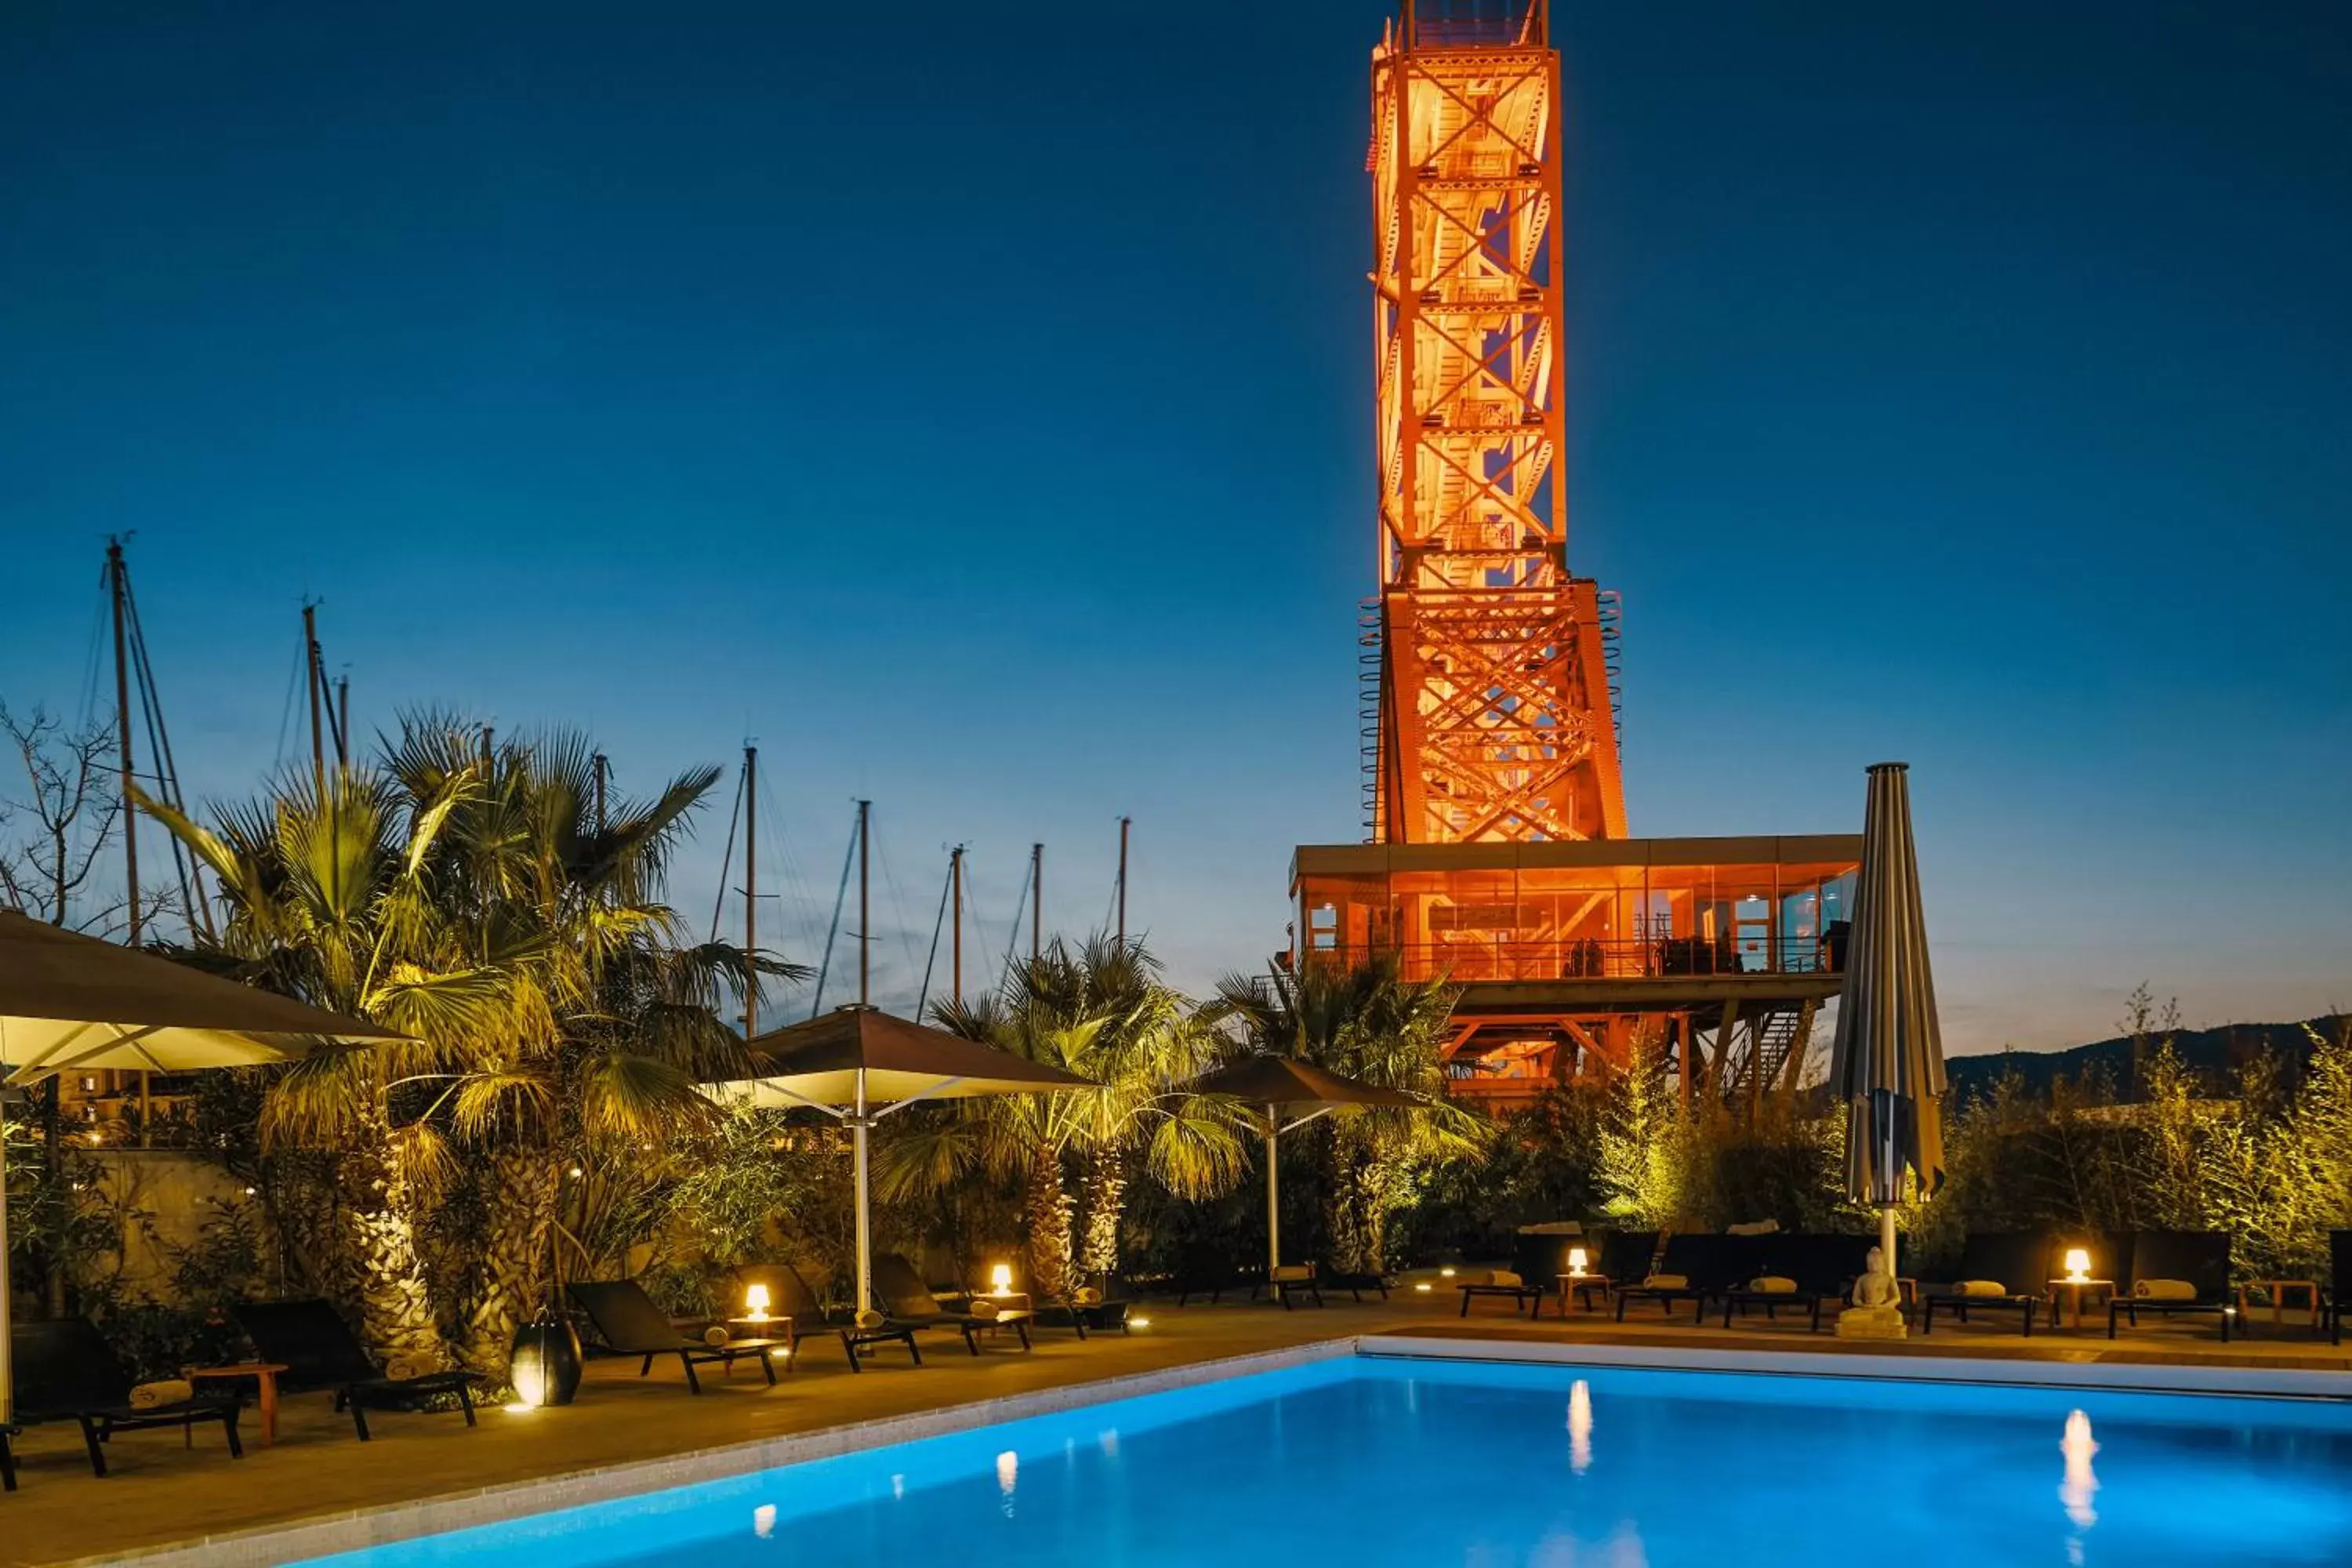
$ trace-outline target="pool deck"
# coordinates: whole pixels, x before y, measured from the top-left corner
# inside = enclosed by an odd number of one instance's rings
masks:
[[[920,1371],[887,1353],[853,1376],[833,1340],[804,1341],[802,1364],[772,1390],[748,1366],[728,1379],[709,1372],[702,1398],[688,1397],[675,1364],[640,1381],[635,1361],[593,1361],[579,1402],[569,1408],[514,1414],[490,1408],[470,1432],[457,1416],[387,1412],[372,1417],[376,1440],[362,1447],[320,1394],[289,1399],[275,1448],[260,1449],[249,1411],[246,1459],[230,1461],[215,1432],[199,1435],[191,1452],[170,1432],[127,1435],[110,1445],[111,1477],[92,1478],[73,1427],[37,1427],[21,1440],[22,1489],[0,1498],[0,1563],[11,1568],[147,1557],[154,1568],[270,1563],[420,1531],[425,1519],[467,1522],[687,1482],[1248,1369],[1249,1363],[1349,1351],[1364,1335],[1402,1349],[1417,1339],[1472,1352],[1669,1363],[1682,1357],[1813,1372],[1856,1354],[1903,1357],[1924,1376],[1971,1376],[1970,1361],[2037,1380],[2160,1384],[2180,1377],[2261,1392],[2287,1373],[2305,1391],[2352,1393],[2352,1356],[2299,1326],[2254,1321],[2254,1334],[2221,1347],[2209,1325],[2155,1328],[2110,1342],[2099,1329],[2034,1336],[1966,1325],[1896,1343],[1847,1342],[1754,1320],[1730,1331],[1640,1315],[1622,1325],[1595,1315],[1528,1321],[1499,1301],[1478,1301],[1465,1321],[1453,1296],[1409,1295],[1287,1311],[1263,1305],[1151,1303],[1149,1331],[1076,1342],[1066,1331],[1041,1331],[1033,1353],[994,1349],[975,1361],[951,1337],[935,1336]]]

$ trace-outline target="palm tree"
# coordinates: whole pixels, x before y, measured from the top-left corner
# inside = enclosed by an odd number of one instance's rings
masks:
[[[1443,981],[1406,982],[1392,956],[1375,955],[1345,971],[1312,961],[1297,972],[1276,968],[1265,978],[1230,974],[1206,1011],[1213,1021],[1236,1025],[1247,1048],[1301,1060],[1358,1081],[1414,1094],[1420,1102],[1412,1108],[1375,1107],[1326,1120],[1329,1130],[1323,1139],[1325,1217],[1333,1266],[1347,1273],[1383,1272],[1387,1217],[1410,1199],[1414,1167],[1474,1153],[1484,1146],[1490,1124],[1444,1096],[1442,1052],[1457,993]]]
[[[798,969],[719,943],[685,944],[676,915],[656,898],[666,861],[719,774],[706,768],[679,776],[651,802],[599,811],[590,748],[566,731],[490,743],[471,727],[429,713],[405,719],[377,769],[340,773],[324,814],[306,809],[300,784],[225,819],[218,837],[166,810],[149,807],[221,874],[232,909],[222,945],[272,982],[407,1028],[425,1043],[408,1053],[359,1053],[288,1070],[266,1105],[266,1133],[344,1150],[349,1187],[377,1197],[361,1231],[363,1317],[380,1342],[415,1351],[437,1335],[424,1268],[416,1258],[416,1214],[469,1168],[484,1224],[456,1290],[461,1355],[473,1368],[501,1377],[514,1327],[547,1285],[561,1172],[570,1161],[628,1160],[707,1121],[710,1109],[693,1086],[704,1069],[730,1066],[741,1045],[717,1015],[725,994]],[[364,942],[367,965],[345,951]]]
[[[1101,1017],[1105,1024],[1089,1056],[1087,1074],[1104,1088],[1083,1098],[1093,1115],[1083,1138],[1083,1224],[1076,1261],[1081,1273],[1099,1280],[1118,1271],[1126,1190],[1139,1159],[1151,1176],[1175,1196],[1195,1200],[1229,1191],[1246,1169],[1246,1141],[1237,1111],[1219,1098],[1189,1093],[1184,1086],[1215,1065],[1225,1043],[1181,995],[1160,981],[1160,965],[1140,941],[1097,933],[1074,949],[1058,941],[1014,975],[1015,1005],[1069,1019]]]
[[[1231,1186],[1245,1167],[1244,1146],[1230,1107],[1181,1087],[1213,1062],[1221,1043],[1189,1016],[1181,997],[1157,981],[1157,966],[1139,942],[1097,937],[1075,948],[1058,939],[1034,960],[1013,970],[1001,994],[933,1007],[933,1020],[946,1029],[1091,1079],[1101,1087],[1088,1091],[967,1100],[894,1139],[878,1160],[877,1190],[887,1202],[941,1195],[977,1171],[1019,1184],[1028,1279],[1040,1296],[1066,1298],[1081,1275],[1115,1271],[1126,1184],[1135,1162],[1180,1197],[1210,1196]],[[1074,1244],[1068,1168],[1076,1163],[1083,1170],[1088,1201],[1084,1257]]]

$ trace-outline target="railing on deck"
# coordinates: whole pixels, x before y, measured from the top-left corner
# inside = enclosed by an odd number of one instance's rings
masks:
[[[1399,955],[1404,975],[1411,979],[1445,977],[1458,983],[1608,979],[1673,979],[1744,975],[1832,973],[1843,970],[1846,941],[1841,932],[1831,937],[1748,938],[1735,942],[1684,937],[1629,940],[1576,939],[1533,941],[1473,938],[1373,950]],[[1332,946],[1311,949],[1308,961],[1347,967],[1371,954],[1366,950]]]

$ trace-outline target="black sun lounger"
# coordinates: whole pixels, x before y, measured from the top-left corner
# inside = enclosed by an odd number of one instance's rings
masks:
[[[290,1393],[330,1391],[337,1411],[349,1410],[359,1441],[371,1440],[366,1408],[418,1409],[433,1399],[455,1394],[467,1426],[477,1425],[471,1394],[476,1376],[464,1371],[441,1371],[402,1379],[390,1378],[372,1359],[340,1314],[324,1300],[244,1304],[236,1309],[236,1319],[264,1361],[282,1363],[289,1369],[278,1377],[281,1390]]]
[[[2109,1301],[2108,1337],[2115,1338],[2119,1317],[2137,1329],[2142,1312],[2161,1317],[2210,1315],[2217,1319],[2221,1341],[2228,1343],[2235,1305],[2231,1289],[2230,1236],[2224,1232],[2144,1231],[2134,1234],[2132,1244],[2131,1285]],[[2142,1280],[2184,1280],[2194,1292],[2187,1299],[2147,1298],[2138,1294]]]
[[[971,1354],[979,1355],[979,1333],[987,1329],[1011,1328],[1016,1332],[1024,1352],[1032,1348],[1028,1323],[1033,1313],[1024,1308],[991,1311],[951,1311],[942,1309],[912,1264],[901,1255],[883,1254],[874,1259],[872,1283],[888,1328],[910,1331],[940,1330],[960,1331]]]
[[[1922,1290],[1922,1333],[1930,1335],[1939,1310],[1965,1323],[1977,1312],[2019,1312],[2022,1333],[2029,1338],[2047,1297],[2052,1240],[2045,1232],[1969,1232],[1951,1281]],[[1961,1283],[1981,1281],[2001,1286],[2000,1295],[1963,1293]]]
[[[16,1377],[15,1418],[25,1425],[73,1419],[80,1426],[94,1475],[107,1476],[106,1445],[119,1433],[172,1427],[190,1433],[199,1424],[220,1423],[232,1457],[243,1457],[237,1426],[239,1402],[234,1394],[202,1394],[184,1400],[142,1408],[135,1405],[131,1384],[103,1336],[87,1319],[76,1318],[14,1325],[11,1336]]]
[[[737,1359],[756,1359],[770,1386],[777,1382],[770,1351],[790,1348],[787,1341],[766,1338],[731,1339],[717,1345],[681,1333],[635,1280],[574,1283],[568,1288],[572,1300],[585,1311],[608,1349],[618,1354],[642,1356],[640,1377],[648,1373],[656,1356],[678,1356],[690,1394],[701,1393],[697,1366],[718,1363],[730,1372]]]

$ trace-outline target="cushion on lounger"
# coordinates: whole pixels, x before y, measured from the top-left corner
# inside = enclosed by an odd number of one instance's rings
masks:
[[[1677,1290],[1687,1289],[1687,1276],[1681,1274],[1654,1273],[1643,1280],[1643,1288],[1654,1289]]]
[[[2135,1283],[2134,1293],[2138,1300],[2157,1301],[2194,1301],[2198,1293],[2193,1283],[2186,1280],[2164,1279],[2141,1279]]]
[[[1980,1279],[1958,1281],[1954,1289],[1954,1294],[1965,1298],[2000,1298],[2009,1294],[2005,1287],[2000,1281]]]
[[[404,1382],[430,1374],[442,1369],[427,1359],[417,1355],[395,1354],[387,1358],[384,1367],[384,1377],[394,1382]]]
[[[1278,1266],[1273,1269],[1271,1277],[1275,1281],[1304,1281],[1313,1277],[1311,1265],[1297,1265]]]
[[[194,1387],[189,1381],[174,1379],[141,1384],[132,1388],[131,1397],[131,1408],[142,1410],[190,1402],[194,1396]]]
[[[1491,1286],[1514,1289],[1518,1288],[1522,1285],[1521,1276],[1514,1271],[1507,1269],[1495,1269],[1490,1272],[1488,1282]]]
[[[701,1337],[704,1343],[713,1348],[724,1346],[730,1340],[730,1331],[725,1326],[712,1325],[703,1331]]]
[[[972,1299],[970,1304],[969,1315],[977,1318],[993,1320],[1002,1311],[997,1302],[985,1297]]]
[[[857,1328],[869,1330],[881,1327],[887,1320],[883,1312],[869,1307],[856,1312],[853,1321]]]
[[[1797,1282],[1791,1278],[1767,1275],[1759,1277],[1751,1281],[1750,1288],[1755,1292],[1765,1294],[1794,1294],[1797,1289]]]

